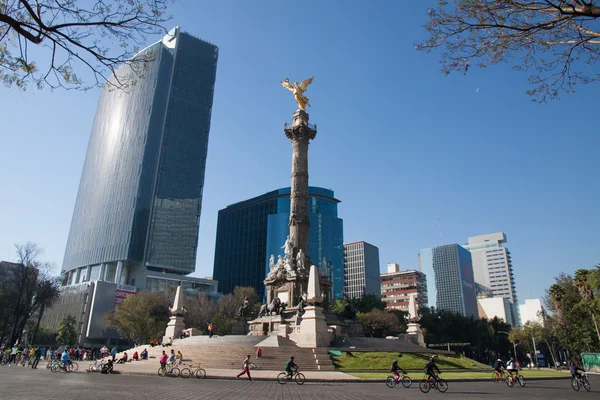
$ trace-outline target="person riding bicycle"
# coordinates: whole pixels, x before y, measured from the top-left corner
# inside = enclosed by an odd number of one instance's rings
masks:
[[[176,356],[173,349],[171,351],[170,357],[169,355],[168,363],[172,365],[175,365],[176,360]]]
[[[502,376],[504,368],[505,370],[506,368],[506,367],[503,361],[499,358],[498,358],[495,363],[493,367],[499,376]]]
[[[430,361],[426,363],[424,372],[427,376],[427,378],[433,378],[433,382],[436,383],[438,378],[437,374],[441,373],[438,367],[435,362],[435,356],[430,357]]]
[[[575,359],[571,360],[570,371],[571,376],[574,378],[576,378],[581,379],[581,375],[579,372],[579,371],[584,372],[586,371],[583,369],[579,368],[575,360],[573,360]]]
[[[168,362],[168,357],[165,351],[163,349],[162,354],[159,360],[162,369],[166,368],[167,360]]]
[[[399,373],[398,371],[402,371],[403,374],[406,374],[406,371],[399,367],[398,362],[397,360],[393,360],[393,362],[390,368],[390,372],[392,372],[395,376],[396,382],[397,384],[400,378]]]
[[[513,374],[516,375],[518,374],[518,367],[513,358],[510,358],[509,362],[507,363],[506,368],[507,372],[512,376]]]
[[[62,354],[61,356],[61,360],[63,364],[63,367],[66,369],[67,366],[71,364],[70,356],[69,355],[66,349],[65,349]]]
[[[294,362],[294,356],[291,356],[289,360],[287,361],[285,366],[285,370],[290,378],[293,376],[293,372],[294,372],[292,368],[296,369],[297,371],[298,367]]]

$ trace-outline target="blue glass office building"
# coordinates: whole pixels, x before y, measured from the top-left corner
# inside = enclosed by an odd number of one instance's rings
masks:
[[[231,205],[219,211],[218,218],[213,278],[219,282],[220,292],[231,293],[235,286],[253,286],[260,297],[264,296],[264,282],[268,269],[268,261],[271,254],[284,256],[282,247],[289,232],[290,196],[290,187],[273,191],[254,198]],[[314,264],[320,264],[324,258],[331,270],[332,288],[332,297],[337,298],[342,297],[344,278],[343,220],[337,216],[337,205],[340,201],[334,198],[334,192],[323,188],[309,187],[309,256]]]
[[[468,250],[457,244],[451,244],[420,250],[419,255],[419,270],[427,275],[428,302],[430,306],[463,314],[478,317],[478,312],[471,254]]]
[[[194,272],[198,234],[218,52],[216,46],[179,31],[176,27],[160,41],[144,49],[140,54],[152,56],[142,77],[128,91],[103,89],[98,103],[75,206],[62,269],[67,274],[68,284],[90,281],[106,281],[146,289],[146,273],[182,275]],[[124,65],[118,71],[118,75],[132,74],[130,67]]]

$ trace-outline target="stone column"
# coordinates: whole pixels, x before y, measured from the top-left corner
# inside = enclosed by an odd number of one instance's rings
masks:
[[[316,127],[308,123],[310,117],[305,111],[297,110],[293,115],[293,121],[291,125],[286,125],[284,130],[287,137],[291,140],[292,146],[292,163],[290,205],[290,218],[289,222],[290,230],[290,237],[293,237],[294,247],[294,257],[301,248],[308,258],[308,236],[309,228],[308,205],[309,194],[308,193],[308,148],[309,140],[313,139],[316,135]]]

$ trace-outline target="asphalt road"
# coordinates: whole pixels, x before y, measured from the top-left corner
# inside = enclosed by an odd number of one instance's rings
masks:
[[[503,384],[495,384],[491,382],[476,382],[470,383],[450,382],[448,391],[444,394],[432,391],[427,394],[421,393],[416,384],[407,389],[400,386],[392,389],[387,388],[384,383],[306,383],[301,386],[294,383],[280,385],[276,382],[262,381],[233,380],[165,378],[145,376],[112,375],[90,374],[82,372],[68,374],[61,372],[54,374],[45,369],[31,370],[23,367],[0,367],[0,400],[75,400],[143,400],[220,399],[313,399],[317,400],[334,399],[423,399],[427,398],[466,399],[598,399],[600,390],[600,376],[590,376],[592,391],[588,393],[583,388],[577,393],[570,387],[570,380],[530,381],[525,388],[517,387],[510,388]]]

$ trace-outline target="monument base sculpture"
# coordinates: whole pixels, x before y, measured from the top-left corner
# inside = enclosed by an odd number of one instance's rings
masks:
[[[177,288],[173,306],[170,311],[172,315],[171,316],[165,332],[162,343],[167,343],[172,340],[178,339],[185,328],[183,313],[183,297],[181,285],[177,287]]]
[[[408,340],[415,344],[418,344],[419,346],[426,347],[422,330],[421,329],[420,324],[416,323],[409,323],[408,326],[406,333]]]

